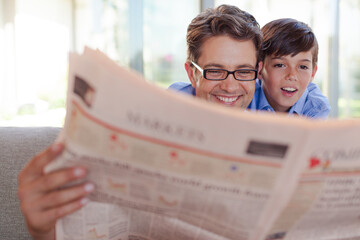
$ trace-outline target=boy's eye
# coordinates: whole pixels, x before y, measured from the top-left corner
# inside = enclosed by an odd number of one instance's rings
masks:
[[[274,67],[278,68],[283,67],[284,67],[284,64],[278,63],[279,64],[274,64]]]
[[[309,67],[305,65],[301,65],[300,68],[304,70],[310,69],[309,68]]]

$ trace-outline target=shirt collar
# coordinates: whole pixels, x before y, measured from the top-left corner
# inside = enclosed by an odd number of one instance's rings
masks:
[[[263,110],[270,111],[274,112],[274,110],[270,105],[266,97],[262,87],[262,82],[263,81],[259,80],[259,83],[261,87],[260,88],[260,92],[258,102],[259,100],[258,105],[258,110]]]
[[[305,104],[306,100],[307,97],[309,92],[308,89],[305,89],[304,93],[302,95],[299,99],[290,109],[288,113],[290,114],[294,114],[295,113],[299,115],[301,115]]]

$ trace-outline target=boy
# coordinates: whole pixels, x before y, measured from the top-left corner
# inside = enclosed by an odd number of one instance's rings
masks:
[[[257,80],[255,94],[253,99],[248,108],[254,110],[262,110],[280,112],[286,112],[290,114],[294,114],[303,115],[312,118],[326,118],[330,111],[330,106],[326,97],[321,92],[317,85],[312,82],[317,70],[318,44],[315,36],[310,27],[304,23],[293,19],[285,18],[272,21],[265,25],[262,29],[264,40],[261,56],[263,63],[263,67],[259,74],[259,80]]]

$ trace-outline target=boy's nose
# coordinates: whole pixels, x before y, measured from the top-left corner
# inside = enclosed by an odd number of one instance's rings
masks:
[[[289,68],[286,78],[288,80],[294,81],[297,80],[296,74],[296,70],[292,68]]]

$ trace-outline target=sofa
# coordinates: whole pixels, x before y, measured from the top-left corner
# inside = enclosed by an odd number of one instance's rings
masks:
[[[0,240],[23,240],[32,239],[27,230],[24,218],[21,212],[17,195],[17,180],[18,174],[30,159],[37,153],[41,151],[51,144],[56,138],[61,128],[51,127],[0,127],[0,202],[1,206],[0,217]]]

